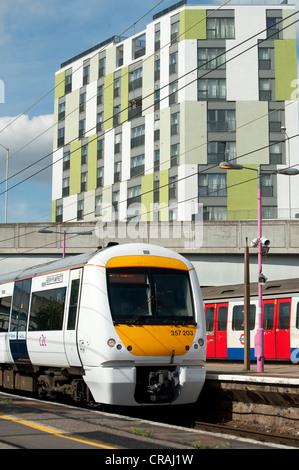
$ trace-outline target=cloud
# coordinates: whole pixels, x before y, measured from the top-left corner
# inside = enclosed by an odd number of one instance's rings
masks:
[[[25,114],[17,118],[9,117],[0,117],[0,144],[9,149],[9,187],[13,186],[17,182],[22,181],[48,166],[50,167],[30,179],[42,183],[51,184],[51,168],[52,156],[53,132],[53,125],[54,119],[53,115],[44,115],[36,116],[31,119]],[[2,146],[0,149],[0,178],[2,182],[5,178],[6,160],[6,154],[5,150]],[[0,185],[0,193],[4,189]]]

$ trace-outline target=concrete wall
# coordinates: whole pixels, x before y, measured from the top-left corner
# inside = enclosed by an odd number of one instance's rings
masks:
[[[94,223],[58,224],[0,224],[0,274],[46,262],[59,258],[62,254],[62,235],[57,233],[49,234],[41,234],[36,232],[41,228],[46,228],[60,232],[67,231],[66,248],[66,254],[70,255],[95,250],[100,246],[106,246],[110,240],[122,243],[135,242],[139,241],[162,245],[182,254],[193,262],[202,285],[217,285],[241,283],[244,275],[243,256],[246,236],[249,242],[257,236],[257,226],[256,221],[230,221],[224,222],[145,223],[111,223],[101,226]],[[263,272],[269,280],[283,279],[299,277],[299,221],[263,221],[263,236],[267,236],[271,242],[269,255],[263,258]],[[257,249],[251,248],[250,253],[250,271],[251,281],[257,281]],[[94,234],[90,236],[74,235],[75,231],[91,230]]]

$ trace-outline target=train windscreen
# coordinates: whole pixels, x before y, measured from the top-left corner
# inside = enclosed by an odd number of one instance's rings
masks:
[[[182,271],[173,269],[137,267],[131,268],[113,268],[107,269],[108,294],[109,298],[111,312],[114,323],[137,324],[190,324],[195,323],[194,310],[188,271]]]

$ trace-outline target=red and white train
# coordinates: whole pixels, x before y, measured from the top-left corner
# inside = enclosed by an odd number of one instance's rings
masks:
[[[299,279],[289,279],[291,280],[272,281],[263,286],[263,306],[262,310],[264,335],[264,351],[265,359],[272,360],[292,360],[292,362],[299,362]],[[202,292],[205,309],[207,337],[207,358],[234,360],[242,360],[244,356],[244,284],[228,286],[208,287],[202,288]],[[254,340],[258,326],[258,284],[250,284],[250,359],[256,359],[254,349]]]

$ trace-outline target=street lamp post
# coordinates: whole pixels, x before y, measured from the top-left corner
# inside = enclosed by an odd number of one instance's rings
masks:
[[[7,211],[8,193],[8,174],[9,156],[9,149],[3,145],[1,143],[0,146],[6,150],[6,182],[5,199],[5,223],[7,223]]]
[[[265,281],[265,278],[262,273],[262,244],[263,240],[262,235],[262,216],[261,193],[261,167],[260,165],[256,168],[247,167],[242,165],[233,163],[228,161],[229,162],[222,162],[218,165],[221,169],[236,170],[248,169],[257,172],[257,189],[258,219],[258,237],[252,246],[258,246],[258,326],[257,333],[255,337],[255,354],[257,358],[257,372],[264,372],[264,332],[262,318],[262,285]],[[290,176],[299,174],[299,170],[292,168],[286,168],[288,169],[270,171],[271,173],[278,174],[282,174]],[[266,247],[270,243],[268,239],[265,243]]]
[[[39,228],[38,233],[51,234],[55,233],[64,235],[63,236],[63,253],[62,257],[65,258],[66,241],[66,237],[67,235],[66,231],[60,232],[62,231],[57,231],[46,229],[40,229]],[[77,232],[71,232],[70,235],[92,235],[92,231],[79,231]]]

